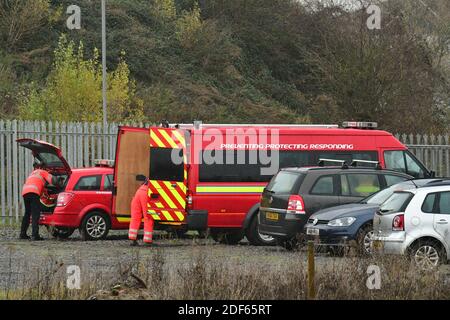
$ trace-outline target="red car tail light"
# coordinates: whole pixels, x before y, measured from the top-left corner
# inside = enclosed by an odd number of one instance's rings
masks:
[[[404,231],[404,214],[400,214],[400,215],[395,216],[392,223],[392,230],[395,231]]]
[[[67,192],[63,192],[58,195],[57,202],[56,206],[59,207],[63,207],[65,206],[73,199],[74,195],[75,194]]]
[[[289,197],[288,204],[287,213],[296,214],[304,214],[306,213],[305,210],[304,202],[302,197],[298,195],[292,195]]]

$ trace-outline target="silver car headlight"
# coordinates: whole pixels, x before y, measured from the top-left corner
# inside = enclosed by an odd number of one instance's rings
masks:
[[[332,220],[328,222],[328,226],[337,227],[347,227],[353,224],[356,219],[355,217],[343,217],[345,218],[340,218]]]

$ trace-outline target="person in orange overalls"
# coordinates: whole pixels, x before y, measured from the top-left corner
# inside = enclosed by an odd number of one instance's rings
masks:
[[[144,236],[143,240],[145,245],[151,246],[153,243],[153,230],[154,222],[152,217],[147,213],[148,193],[148,180],[144,184],[139,187],[134,196],[131,203],[131,219],[129,229],[129,238],[132,242],[131,243],[132,247],[138,245],[137,240],[138,233],[141,223],[143,217],[144,220]]]
[[[22,196],[24,200],[25,208],[25,213],[23,217],[21,226],[20,239],[30,239],[30,238],[27,234],[30,222],[30,215],[32,222],[32,235],[31,239],[34,241],[43,240],[39,234],[39,222],[41,211],[40,199],[44,192],[47,185],[52,183],[52,175],[47,171],[40,169],[39,163],[33,163],[34,170],[28,177],[22,189]]]

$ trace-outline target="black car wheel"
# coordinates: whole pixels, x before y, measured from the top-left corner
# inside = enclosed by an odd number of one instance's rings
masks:
[[[110,223],[109,217],[105,214],[101,212],[94,211],[89,213],[85,216],[83,220],[80,229],[80,233],[83,241],[90,240],[100,240],[105,239],[110,229],[111,224]]]
[[[249,226],[246,231],[246,236],[248,240],[252,245],[259,246],[271,246],[276,245],[277,242],[276,239],[268,235],[261,234],[259,231],[259,227],[258,218],[259,213],[253,217]]]
[[[62,227],[48,226],[47,225],[47,229],[49,233],[52,237],[62,239],[66,239],[68,238],[74,233],[75,229],[75,228]]]

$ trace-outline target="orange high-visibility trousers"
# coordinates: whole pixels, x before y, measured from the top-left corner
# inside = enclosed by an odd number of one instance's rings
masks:
[[[148,197],[147,193],[148,189],[147,185],[143,184],[137,191],[131,202],[131,219],[129,229],[129,240],[136,240],[141,223],[143,217],[144,219],[144,239],[143,239],[145,243],[152,243],[153,239],[153,229],[154,223],[153,219],[147,212],[147,203]]]

